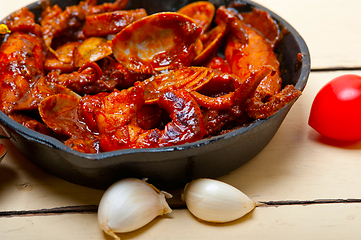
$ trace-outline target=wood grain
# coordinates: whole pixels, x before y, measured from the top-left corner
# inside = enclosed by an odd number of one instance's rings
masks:
[[[229,240],[250,239],[315,239],[320,240],[359,239],[359,227],[361,223],[361,203],[342,204],[327,204],[298,206],[258,207],[243,218],[227,224],[210,224],[198,221],[187,210],[175,210],[171,214],[159,217],[141,229],[127,234],[118,234],[122,240],[167,239],[177,240],[190,239],[201,239],[214,240],[225,239]],[[61,240],[65,239],[70,240],[88,239],[105,240],[111,240],[99,228],[96,214],[64,214],[60,215],[32,216],[0,218],[0,239],[14,239]]]

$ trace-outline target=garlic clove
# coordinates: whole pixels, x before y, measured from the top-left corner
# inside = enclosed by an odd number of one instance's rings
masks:
[[[127,178],[119,181],[110,186],[105,192],[100,201],[98,211],[98,221],[100,226],[103,231],[117,239],[120,238],[114,233],[120,233],[129,232],[140,228],[152,221],[155,217],[172,212],[166,200],[166,197],[171,197],[171,195],[158,189],[142,180],[133,178]]]
[[[248,213],[255,208],[256,204],[255,202],[242,192],[236,188],[230,185],[220,181],[211,179],[197,179],[187,184],[184,190],[182,197],[183,200],[186,204],[189,211],[196,217],[202,220],[210,222],[216,222],[220,223],[225,222],[229,222],[240,218]]]

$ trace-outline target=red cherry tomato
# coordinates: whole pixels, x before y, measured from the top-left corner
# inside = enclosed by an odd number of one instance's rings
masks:
[[[321,134],[329,138],[344,141],[350,141],[361,140],[361,76],[349,74],[350,75],[343,75],[335,78],[325,85],[317,94],[312,105],[308,124],[314,129]]]

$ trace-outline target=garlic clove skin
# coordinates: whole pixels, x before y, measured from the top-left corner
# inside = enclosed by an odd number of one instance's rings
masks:
[[[242,192],[236,188],[230,185],[220,181],[211,179],[197,179],[187,184],[184,190],[182,197],[183,200],[186,204],[189,211],[196,217],[205,221],[218,223],[229,222],[240,218],[248,213],[255,208],[256,204],[255,202]]]
[[[166,196],[171,198],[171,195],[167,193],[159,191],[158,189],[142,180],[133,178],[127,178],[119,181],[110,186],[105,192],[100,201],[98,211],[98,221],[100,226],[103,231],[117,239],[120,238],[114,234],[116,233],[121,233],[133,231],[142,227],[152,221],[155,217],[172,212],[166,200]]]

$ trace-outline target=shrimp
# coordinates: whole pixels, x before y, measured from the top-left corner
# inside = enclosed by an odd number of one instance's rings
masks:
[[[70,59],[58,54],[52,47],[53,39],[60,36],[66,36],[71,39],[76,40],[84,40],[85,38],[83,31],[83,27],[87,16],[95,14],[119,10],[121,10],[125,8],[129,0],[118,0],[113,3],[105,3],[101,5],[96,5],[96,1],[89,0],[87,1],[82,1],[77,5],[72,6],[68,6],[64,11],[57,5],[52,6],[48,6],[42,13],[40,22],[41,28],[41,33],[43,37],[44,42],[49,51],[57,57],[63,62],[68,63]]]
[[[92,105],[91,112],[86,121],[88,123],[95,122],[99,132],[100,144],[101,148],[105,151],[110,151],[129,148],[139,148],[162,147],[190,142],[202,139],[205,133],[205,128],[201,111],[197,103],[187,91],[174,91],[168,90],[161,95],[158,101],[158,106],[169,113],[171,120],[162,131],[158,128],[150,129],[142,129],[138,123],[137,114],[144,103],[144,86],[138,81],[134,87],[120,91],[115,91],[106,96],[94,100],[95,104]],[[88,102],[93,100],[90,96]]]
[[[9,32],[22,32],[31,33],[39,37],[41,37],[41,26],[34,21],[35,17],[33,13],[28,10],[28,8],[24,7],[10,15],[4,20],[4,24],[9,30]]]
[[[14,32],[9,37],[6,42],[1,45],[0,52],[0,72],[2,73],[0,76],[0,109],[7,114],[11,113],[14,109],[14,107],[19,100],[31,90],[32,86],[36,83],[38,79],[44,76],[44,71],[43,66],[44,58],[42,48],[42,43],[41,38],[25,32]]]
[[[292,85],[281,91],[282,85],[282,80],[279,68],[279,63],[271,45],[255,30],[248,26],[244,25],[244,29],[248,37],[247,43],[245,43],[234,35],[230,36],[227,43],[225,53],[226,60],[230,65],[232,73],[242,78],[251,72],[252,73],[259,70],[262,66],[269,65],[275,69],[275,74],[266,76],[259,85],[252,97],[248,100],[247,113],[251,118],[258,119],[266,118],[272,115],[282,108],[288,103],[294,99],[300,96],[301,92]]]

